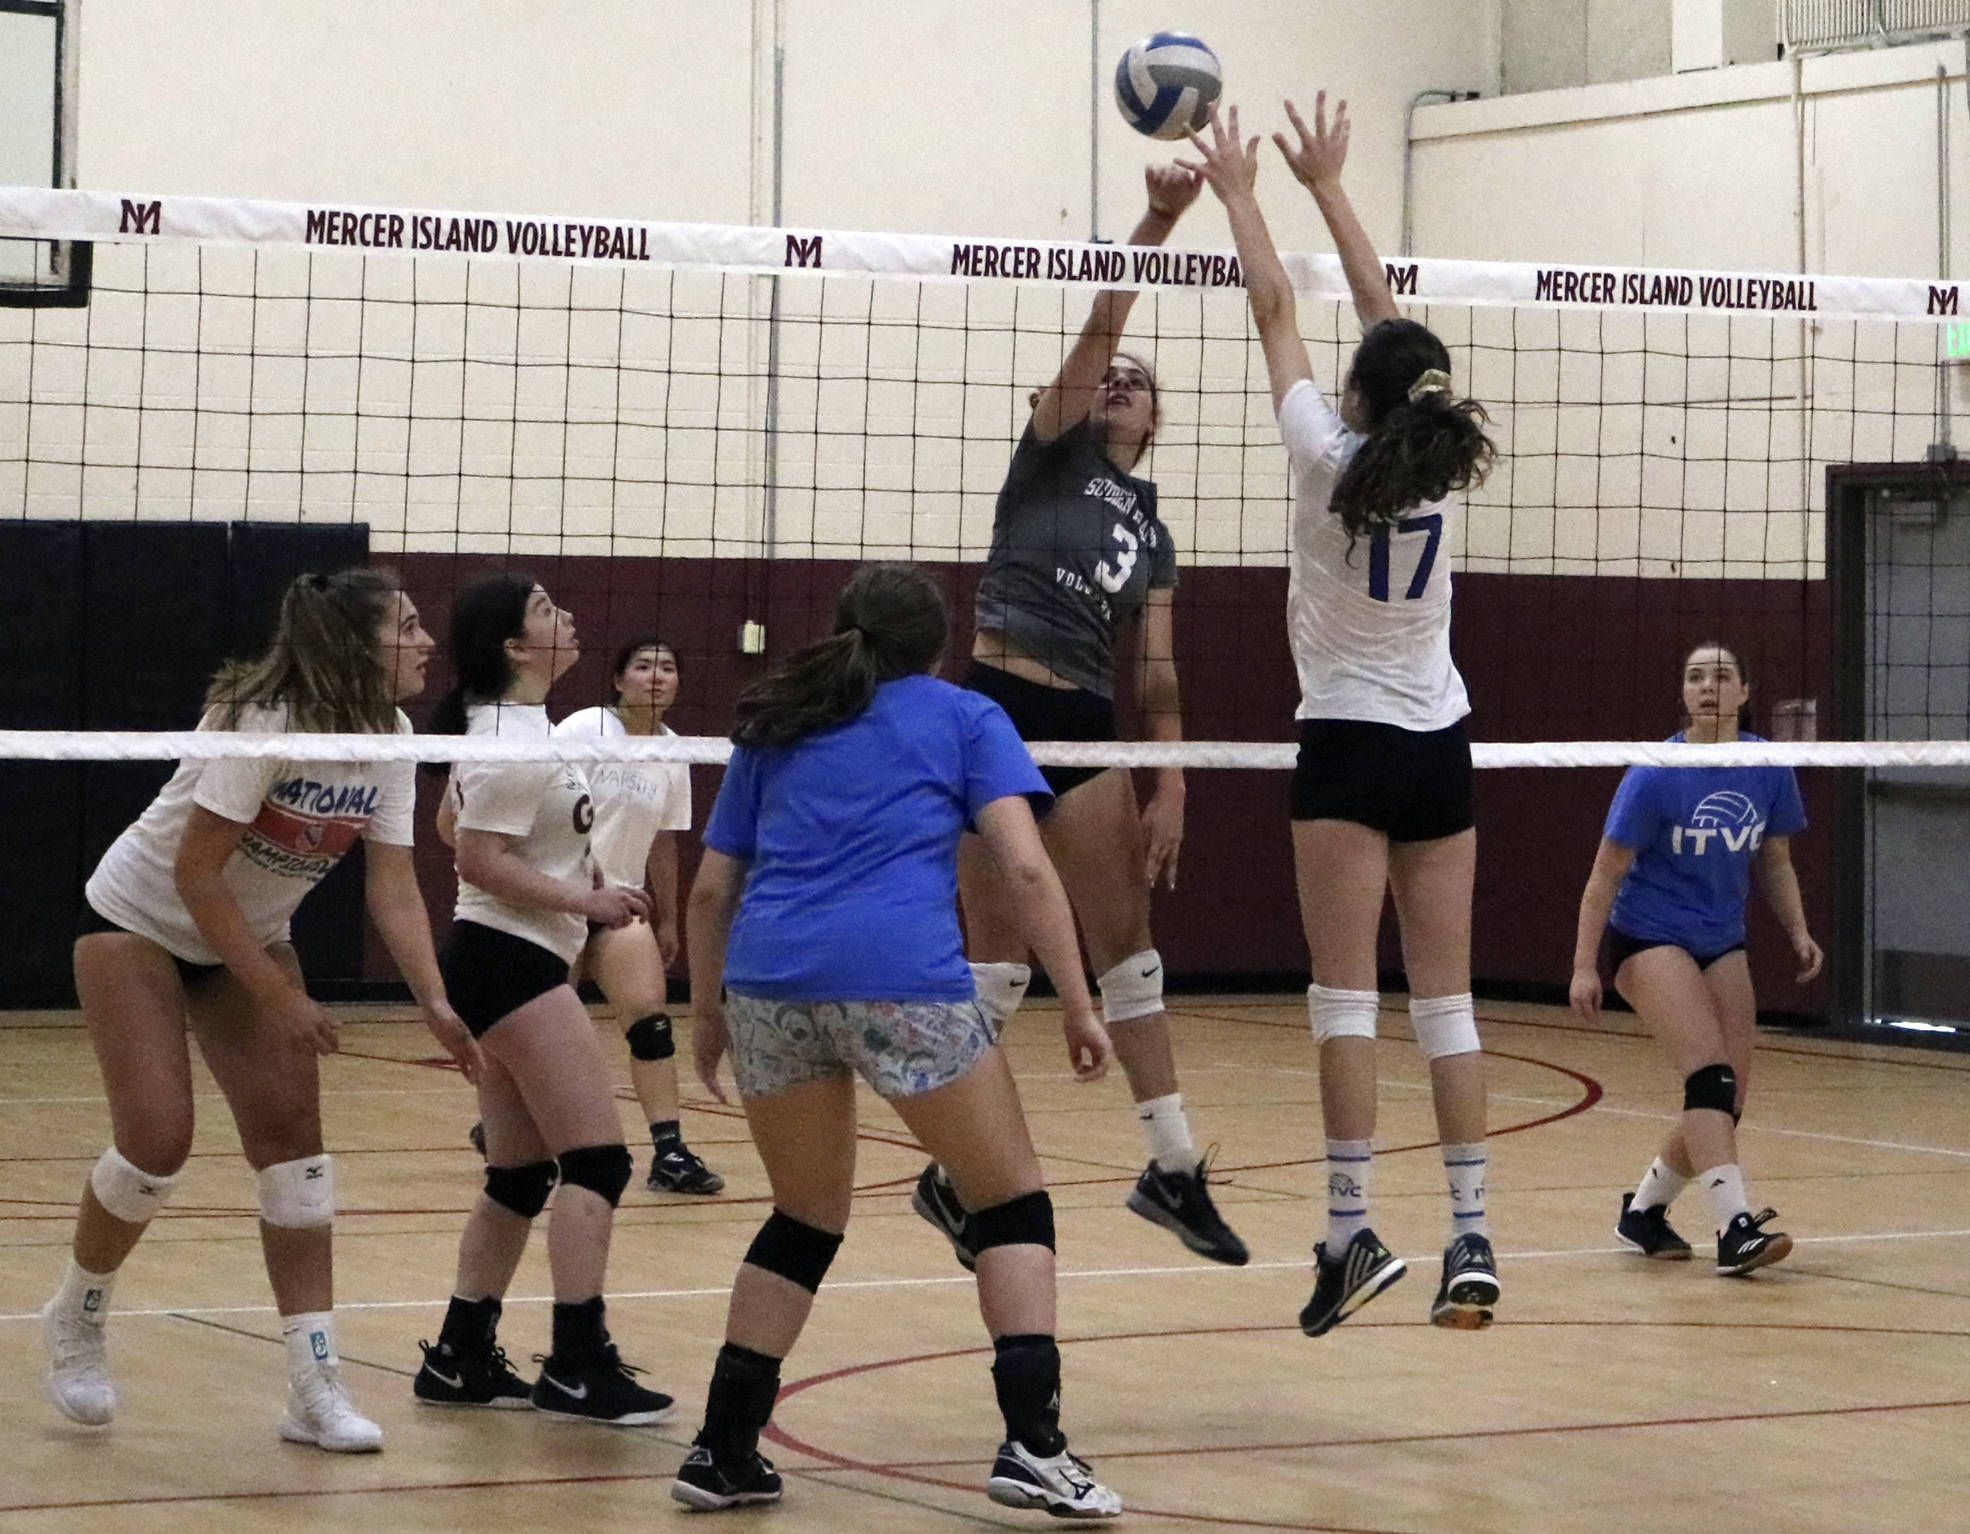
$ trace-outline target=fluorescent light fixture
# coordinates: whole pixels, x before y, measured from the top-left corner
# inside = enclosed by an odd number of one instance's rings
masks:
[[[1876,1019],[1877,1025],[1911,1031],[1954,1034],[1960,1031],[1956,1026],[1913,1019],[1880,1018]]]

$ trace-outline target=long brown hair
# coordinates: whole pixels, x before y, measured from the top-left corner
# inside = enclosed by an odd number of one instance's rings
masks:
[[[390,733],[395,731],[397,710],[380,632],[402,587],[394,575],[366,567],[326,574],[304,574],[294,579],[283,596],[276,630],[267,652],[256,660],[227,662],[215,675],[205,697],[205,710],[217,714],[219,728],[235,729],[245,708],[286,706],[289,730],[332,733]]]
[[[1392,524],[1406,511],[1481,484],[1495,460],[1496,448],[1483,429],[1489,415],[1476,399],[1453,397],[1449,387],[1450,357],[1441,340],[1424,325],[1401,318],[1384,320],[1368,332],[1357,349],[1348,380],[1365,408],[1368,435],[1335,484],[1331,505],[1352,540]]]
[[[882,682],[931,670],[949,638],[949,609],[943,590],[923,569],[909,563],[885,562],[863,565],[838,594],[832,636],[806,647],[744,689],[736,699],[732,741],[749,748],[781,748],[852,719],[867,707]]]

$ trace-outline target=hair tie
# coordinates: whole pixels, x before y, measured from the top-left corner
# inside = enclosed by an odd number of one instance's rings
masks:
[[[318,573],[310,573],[303,577],[310,589],[317,592],[325,592],[328,588],[329,580],[326,575]]]
[[[1425,394],[1436,393],[1447,394],[1451,392],[1451,379],[1448,373],[1440,369],[1429,369],[1420,374],[1408,390],[1407,399],[1414,404]]]

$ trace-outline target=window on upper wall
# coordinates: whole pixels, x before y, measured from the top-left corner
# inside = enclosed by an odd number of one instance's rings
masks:
[[[75,61],[77,0],[0,0],[0,186],[68,187],[74,184]],[[88,297],[89,245],[74,241],[0,238],[0,305],[82,305]]]

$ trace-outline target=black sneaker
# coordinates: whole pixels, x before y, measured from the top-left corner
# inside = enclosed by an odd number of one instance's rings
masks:
[[[487,1155],[485,1132],[483,1122],[475,1122],[468,1131],[468,1139],[483,1161]]]
[[[698,1511],[716,1511],[742,1505],[778,1502],[782,1495],[782,1480],[770,1461],[755,1450],[747,1462],[734,1465],[718,1464],[709,1448],[701,1444],[693,1447],[680,1467],[669,1491],[673,1499]]]
[[[1789,1235],[1776,1231],[1766,1231],[1761,1227],[1777,1217],[1774,1209],[1766,1208],[1755,1216],[1747,1212],[1736,1215],[1718,1238],[1716,1272],[1729,1276],[1743,1276],[1765,1265],[1780,1261],[1792,1251],[1793,1242]]]
[[[1044,1458],[1013,1439],[1002,1443],[988,1478],[987,1491],[990,1501],[1013,1508],[1043,1510],[1057,1517],[1073,1519],[1104,1519],[1119,1516],[1123,1510],[1120,1496],[1097,1481],[1087,1463],[1065,1449],[1058,1455]]]
[[[1246,1265],[1250,1257],[1245,1243],[1224,1223],[1207,1191],[1207,1158],[1199,1162],[1195,1172],[1166,1172],[1153,1162],[1144,1171],[1127,1199],[1128,1209],[1174,1233],[1189,1250],[1212,1261],[1234,1266]]]
[[[600,1358],[586,1367],[572,1368],[556,1358],[535,1356],[542,1369],[530,1395],[533,1407],[552,1416],[622,1426],[642,1426],[664,1422],[674,1413],[673,1397],[637,1385],[631,1376],[642,1371],[622,1363],[614,1343],[606,1346]]]
[[[1322,1336],[1401,1278],[1407,1266],[1383,1245],[1371,1230],[1364,1227],[1352,1238],[1340,1257],[1329,1260],[1323,1243],[1315,1247],[1316,1281],[1312,1296],[1298,1317],[1302,1330],[1307,1336]]]
[[[1490,1325],[1500,1293],[1494,1255],[1489,1241],[1480,1234],[1463,1234],[1454,1238],[1444,1253],[1442,1279],[1431,1308],[1432,1323],[1452,1329],[1475,1330]]]
[[[937,1163],[930,1163],[920,1175],[912,1196],[912,1208],[925,1220],[940,1230],[950,1242],[958,1262],[968,1271],[975,1271],[977,1253],[976,1236],[972,1218],[959,1200],[954,1188]]]
[[[1688,1260],[1692,1255],[1692,1246],[1668,1224],[1665,1206],[1652,1206],[1642,1209],[1632,1208],[1633,1192],[1622,1194],[1621,1209],[1616,1228],[1617,1237],[1649,1258],[1660,1260]]]
[[[420,1403],[438,1406],[526,1409],[531,1406],[532,1388],[511,1368],[504,1350],[496,1346],[479,1353],[457,1353],[447,1344],[434,1345],[420,1341],[424,1362],[413,1382],[413,1394]]]
[[[703,1160],[685,1146],[679,1144],[655,1154],[645,1184],[648,1191],[708,1196],[721,1192],[726,1185],[723,1177],[710,1170]]]

